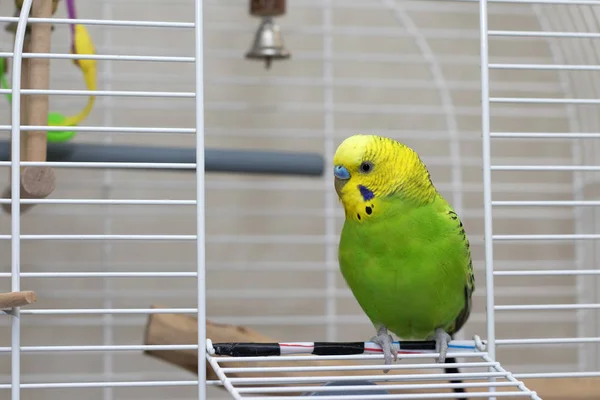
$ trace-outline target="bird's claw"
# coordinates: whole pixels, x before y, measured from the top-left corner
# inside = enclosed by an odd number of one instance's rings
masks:
[[[435,352],[439,354],[438,363],[444,363],[445,361],[448,349],[448,344],[451,340],[451,336],[442,329],[438,327],[435,332],[435,339],[436,345]]]
[[[384,365],[390,365],[393,357],[394,361],[397,361],[398,355],[398,351],[393,344],[393,340],[392,336],[388,332],[386,327],[380,327],[377,332],[377,336],[372,337],[371,341],[377,344],[382,348],[384,356]],[[383,372],[387,374],[390,369],[384,369]]]

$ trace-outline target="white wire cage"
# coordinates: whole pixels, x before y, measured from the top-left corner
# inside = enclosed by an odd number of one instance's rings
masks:
[[[242,58],[258,22],[248,17],[245,0],[204,1],[204,78],[206,137],[208,146],[320,152],[328,166],[336,145],[347,135],[364,130],[391,136],[412,145],[426,161],[437,184],[464,220],[472,243],[478,285],[474,312],[460,339],[495,332],[496,357],[515,379],[596,375],[598,359],[597,273],[595,257],[596,217],[594,200],[597,120],[597,18],[595,2],[521,1],[489,1],[489,64],[492,184],[490,201],[483,203],[481,169],[480,3],[476,1],[307,1],[291,3],[289,12],[279,21],[293,59],[275,63],[270,70]],[[11,335],[11,319],[2,319],[1,391],[8,396],[10,385],[21,382],[21,390],[13,390],[13,399],[88,396],[106,399],[196,398],[203,385],[194,376],[141,354],[145,314],[160,312],[196,314],[197,303],[206,304],[210,321],[250,326],[270,336],[289,341],[349,341],[367,338],[374,333],[337,273],[336,240],[343,219],[328,174],[321,179],[207,174],[206,303],[197,298],[197,277],[195,208],[196,176],[167,171],[97,168],[82,170],[57,166],[57,193],[22,217],[4,225],[4,240],[21,231],[21,258],[7,262],[1,281],[7,291],[20,289],[14,277],[22,278],[21,288],[35,288],[40,301],[21,311],[20,335]],[[96,108],[75,139],[83,143],[178,145],[196,148],[202,126],[195,89],[196,64],[195,1],[188,0],[77,2],[79,14],[97,44],[100,91]],[[50,107],[66,110],[79,107],[82,88],[70,63],[66,22],[55,21],[52,46]],[[493,206],[494,280],[494,317],[486,327],[485,296],[484,205]],[[274,370],[257,371],[252,359],[213,359],[216,368],[228,376],[227,362],[248,362],[247,373],[262,373],[267,380]],[[2,22],[14,21],[10,1],[0,4]],[[232,398],[213,382],[208,389],[211,398]],[[475,382],[467,377],[464,383],[484,392],[490,384],[483,379]],[[372,355],[351,359],[354,368],[365,368]],[[474,361],[485,375],[493,354]],[[234,389],[243,396],[255,394],[233,378]],[[305,390],[332,392],[317,379]],[[168,303],[168,311],[148,309],[154,303]],[[381,398],[420,398],[400,393]],[[5,131],[12,128],[8,112],[3,123]],[[431,361],[419,356],[411,368]],[[454,398],[448,392],[425,398]],[[17,360],[22,373],[10,374]],[[0,243],[10,255],[10,239]],[[11,352],[21,339],[21,352]],[[66,15],[61,7],[55,18]]]

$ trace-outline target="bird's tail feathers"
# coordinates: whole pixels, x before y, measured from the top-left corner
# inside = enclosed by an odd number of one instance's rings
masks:
[[[456,374],[460,373],[460,370],[456,367],[445,367],[443,372],[450,374]],[[464,393],[466,392],[464,388],[460,387],[454,387],[452,392],[459,393]],[[446,363],[456,363],[456,359],[453,357],[450,357],[446,358]],[[459,379],[460,380],[450,380],[450,383],[457,384],[461,384],[464,382],[463,381]],[[465,399],[467,398],[461,397],[457,397],[457,399]],[[453,340],[455,336],[451,335],[451,340]]]

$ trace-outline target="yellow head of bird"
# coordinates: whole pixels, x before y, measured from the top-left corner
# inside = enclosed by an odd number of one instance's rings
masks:
[[[431,183],[429,173],[416,152],[409,147],[395,140],[375,135],[364,135],[358,134],[347,138],[339,145],[334,156],[334,175],[335,189],[345,208],[358,206],[377,198],[399,193],[402,197],[426,200],[435,194],[436,190]]]

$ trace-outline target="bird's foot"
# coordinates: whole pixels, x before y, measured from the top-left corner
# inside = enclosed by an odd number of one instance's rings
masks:
[[[377,331],[377,336],[372,337],[370,340],[378,345],[382,348],[384,356],[384,365],[391,365],[392,355],[396,362],[398,355],[398,350],[394,347],[393,343],[393,339],[385,326],[380,326]],[[384,369],[383,372],[388,373],[390,369]]]
[[[435,339],[436,345],[435,352],[439,354],[438,363],[445,363],[446,356],[448,349],[448,344],[451,340],[451,336],[442,329],[438,327],[435,332]]]

